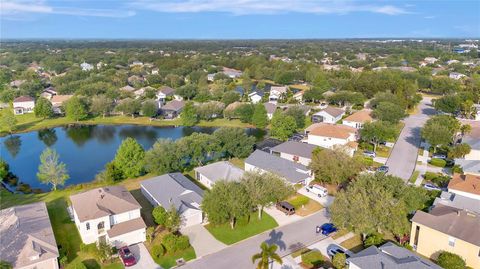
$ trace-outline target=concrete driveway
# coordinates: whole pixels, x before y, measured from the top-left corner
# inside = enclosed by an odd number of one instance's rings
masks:
[[[181,229],[181,233],[188,236],[190,240],[190,244],[192,245],[195,250],[197,257],[202,257],[212,253],[217,252],[225,248],[226,246],[225,244],[219,241],[213,237],[203,225],[199,224],[195,225]]]
[[[298,215],[294,214],[289,216],[277,209],[276,208],[275,206],[271,206],[267,208],[264,208],[264,212],[265,212],[275,219],[279,226],[281,226],[300,220],[302,217]]]
[[[319,203],[323,206],[327,208],[333,203],[334,199],[334,197],[330,195],[329,195],[322,197],[318,197],[318,195],[312,193],[307,191],[305,187],[303,187],[297,191],[299,193]]]
[[[155,263],[153,259],[150,255],[148,251],[143,243],[140,243],[135,245],[129,246],[129,248],[134,255],[137,261],[137,264],[127,268],[136,269],[162,269],[162,267]]]
[[[430,103],[432,98],[424,97],[418,106],[418,111],[416,114],[408,116],[404,121],[405,125],[398,138],[386,163],[389,168],[389,174],[402,178],[407,182],[414,171],[418,155],[418,151],[421,141],[421,129],[430,116],[435,114],[435,110]]]

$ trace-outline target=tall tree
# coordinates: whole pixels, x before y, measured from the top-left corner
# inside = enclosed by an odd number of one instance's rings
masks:
[[[263,129],[267,126],[268,122],[268,118],[266,109],[264,105],[265,104],[259,103],[255,105],[254,112],[252,116],[252,124],[256,126],[255,127],[262,129]]]
[[[113,109],[113,100],[107,96],[105,95],[97,95],[92,97],[90,111],[91,109],[92,114],[97,115],[102,115],[102,117],[104,117],[108,115]]]
[[[118,111],[122,112],[122,113],[127,115],[131,115],[132,118],[135,117],[135,114],[139,113],[141,109],[141,104],[139,100],[130,98],[127,98],[123,100],[114,108]]]
[[[46,148],[42,153],[40,157],[40,164],[38,170],[37,177],[39,181],[45,184],[51,184],[53,190],[56,190],[58,185],[64,185],[65,181],[69,178],[65,163],[59,161],[59,157],[58,153],[54,150],[50,148]]]
[[[245,130],[240,128],[227,127],[223,127],[216,130],[213,135],[217,138],[222,148],[222,152],[228,157],[246,158],[252,151],[255,142],[255,138],[246,134]]]
[[[68,100],[65,105],[65,111],[67,118],[77,121],[87,118],[88,114],[87,108],[86,105],[83,100],[76,96],[74,96]]]
[[[38,98],[35,104],[34,111],[34,113],[36,117],[47,118],[52,116],[53,115],[53,111],[52,104],[50,101],[43,97],[39,97],[41,98]]]
[[[180,120],[181,118],[182,125],[187,126],[193,126],[198,123],[198,117],[194,104],[191,102],[187,102],[180,115]]]
[[[12,109],[5,109],[2,113],[0,120],[1,125],[5,128],[6,128],[9,133],[12,133],[13,129],[14,130],[17,123],[17,118],[16,120],[14,113],[10,110]]]
[[[360,161],[356,158],[351,158],[345,153],[339,150],[322,149],[313,153],[312,160],[310,164],[310,167],[314,173],[316,180],[326,183],[333,184],[340,184],[346,182],[351,179],[362,170],[362,165]]]
[[[122,143],[116,153],[115,158],[113,161],[116,168],[120,170],[125,178],[132,178],[140,176],[143,172],[144,166],[144,161],[145,153],[143,147],[134,139],[129,137],[122,141]]]
[[[371,142],[374,146],[374,152],[376,148],[381,141],[386,141],[395,137],[396,133],[395,127],[391,123],[382,121],[374,121],[376,122],[365,123],[363,127],[360,131],[361,139],[364,141]]]
[[[400,106],[396,104],[388,102],[382,102],[377,105],[373,112],[373,116],[378,119],[380,120],[389,122],[393,124],[397,124],[400,120],[404,118],[406,114],[405,113],[404,109]]]
[[[445,126],[438,123],[434,123],[430,124],[427,122],[422,129],[421,132],[422,137],[431,145],[434,147],[434,151],[435,153],[437,147],[443,145],[448,145],[452,140],[452,134],[450,130]]]
[[[297,125],[294,118],[286,115],[280,111],[277,110],[273,115],[271,123],[271,136],[277,138],[281,140],[287,140],[296,130]]]
[[[259,261],[256,268],[259,269],[269,269],[270,260],[271,261],[275,261],[280,264],[283,264],[282,258],[276,253],[278,246],[275,244],[270,245],[266,242],[262,242],[260,246],[261,252],[253,255],[252,258],[252,263],[255,263],[258,259]]]
[[[163,174],[167,173],[172,172],[179,169],[179,162],[178,158],[176,154],[177,150],[177,147],[175,142],[169,139],[158,139],[155,143],[145,154],[145,167],[146,171],[158,174]]]
[[[157,103],[153,100],[147,100],[142,104],[142,108],[141,109],[143,115],[147,117],[152,118],[156,116],[158,111],[158,107]]]
[[[305,126],[305,122],[306,118],[305,113],[301,107],[297,106],[294,106],[289,108],[285,111],[285,115],[293,117],[295,120],[297,129],[303,129]]]

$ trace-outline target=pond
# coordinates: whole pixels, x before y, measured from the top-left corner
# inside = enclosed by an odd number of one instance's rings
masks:
[[[122,140],[128,137],[134,138],[147,150],[160,138],[169,138],[174,140],[198,132],[212,134],[216,128],[202,127],[163,127],[128,125],[76,125],[48,129],[12,135],[0,138],[0,156],[10,165],[10,171],[18,177],[21,182],[29,184],[33,188],[39,188],[46,191],[50,187],[39,182],[36,176],[40,162],[39,157],[43,150],[48,146],[54,148],[60,156],[60,160],[66,164],[70,176],[65,185],[70,185],[92,181],[97,173],[103,170],[104,166],[114,158],[116,151]],[[261,138],[263,131],[255,129],[246,129],[248,134]]]

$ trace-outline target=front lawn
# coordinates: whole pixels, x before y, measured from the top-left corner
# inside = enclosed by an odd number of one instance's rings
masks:
[[[341,243],[340,245],[345,248],[353,252],[354,253],[356,253],[364,249],[363,243],[361,235],[355,235],[355,236]]]
[[[176,260],[182,258],[186,261],[191,260],[196,258],[196,254],[192,246],[182,250],[180,250],[174,253],[166,253],[158,257],[152,254],[152,247],[157,246],[162,244],[162,239],[169,233],[165,230],[158,230],[157,226],[157,231],[155,236],[152,242],[146,242],[145,244],[155,262],[165,269],[170,268],[176,266]]]
[[[295,207],[295,213],[300,216],[307,216],[316,212],[322,209],[323,207],[321,204],[303,195],[297,193],[286,200]]]
[[[232,244],[255,235],[274,228],[278,226],[277,222],[269,215],[263,211],[261,220],[258,219],[258,213],[252,212],[249,218],[247,217],[239,219],[236,224],[234,229],[231,228],[229,223],[218,225],[209,224],[205,226],[210,233],[218,240],[228,245]],[[247,220],[250,218],[250,221]]]

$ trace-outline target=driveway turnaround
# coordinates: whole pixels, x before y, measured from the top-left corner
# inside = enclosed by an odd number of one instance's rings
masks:
[[[228,246],[214,238],[203,225],[199,224],[195,225],[181,229],[181,233],[188,236],[190,240],[190,243],[193,247],[195,249],[196,255],[199,258],[212,253],[219,251],[223,249]]]
[[[402,178],[403,180],[407,182],[414,171],[417,159],[418,151],[421,141],[421,129],[430,116],[435,114],[435,110],[431,105],[431,98],[427,97],[424,97],[418,106],[418,111],[416,114],[408,116],[404,121],[405,125],[398,138],[387,161],[386,165],[389,167],[389,174]]]
[[[155,263],[148,251],[143,243],[140,243],[135,245],[129,246],[129,248],[134,255],[137,261],[137,264],[127,268],[136,269],[162,269],[162,267]]]
[[[218,252],[205,256],[202,258],[189,262],[180,268],[203,269],[214,269],[237,268],[247,269],[255,267],[251,260],[252,256],[260,251],[260,244],[265,241],[270,244],[276,244],[279,246],[278,251],[279,256],[285,256],[298,249],[312,244],[326,237],[315,233],[315,227],[330,221],[325,209],[298,221],[263,233],[230,246]]]

